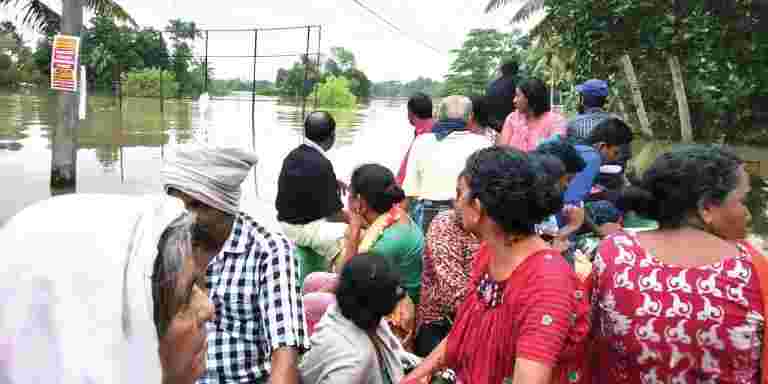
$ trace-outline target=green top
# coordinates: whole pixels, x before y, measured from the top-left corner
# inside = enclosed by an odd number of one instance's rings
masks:
[[[401,277],[403,286],[415,304],[419,303],[422,269],[422,257],[425,245],[424,237],[419,227],[411,221],[407,224],[397,223],[392,225],[384,231],[379,239],[374,245],[370,251],[370,253],[379,255],[390,261],[397,269]]]

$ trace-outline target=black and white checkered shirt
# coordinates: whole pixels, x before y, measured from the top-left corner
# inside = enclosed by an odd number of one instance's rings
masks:
[[[215,307],[216,320],[208,324],[208,350],[207,371],[197,384],[244,383],[254,383],[267,382],[271,369],[271,352],[280,347],[296,347],[300,352],[310,348],[299,284],[299,267],[291,244],[282,234],[269,231],[241,212],[235,219],[232,231],[222,250],[209,264],[206,273],[209,296]]]

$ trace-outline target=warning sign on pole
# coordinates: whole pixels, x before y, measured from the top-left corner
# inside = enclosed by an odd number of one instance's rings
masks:
[[[51,88],[57,90],[75,92],[78,87],[78,74],[79,70],[78,65],[79,47],[80,37],[64,35],[57,35],[54,39],[52,52],[51,71]]]

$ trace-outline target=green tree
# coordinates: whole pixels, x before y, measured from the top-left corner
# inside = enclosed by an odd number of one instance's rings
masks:
[[[317,88],[310,97],[311,98],[317,97],[320,106],[332,108],[352,108],[356,106],[357,99],[350,89],[350,83],[345,77],[336,77],[331,75],[326,78]]]
[[[25,45],[24,40],[14,24],[10,21],[0,22],[0,37],[4,42],[0,47],[0,84],[7,87],[14,88],[19,86],[23,83],[27,83],[36,82],[41,75],[36,69],[33,58],[33,52],[29,47]]]
[[[527,41],[519,30],[511,33],[503,33],[493,29],[473,29],[469,33],[464,42],[461,49],[451,51],[455,57],[446,76],[444,94],[458,94],[468,96],[482,95],[500,64],[502,60],[510,58],[519,58]]]
[[[177,79],[180,84],[178,95],[180,97],[185,94],[199,94],[202,89],[194,87],[194,78],[191,73],[191,69],[193,62],[193,51],[190,44],[197,38],[202,36],[201,32],[197,29],[196,23],[192,21],[185,21],[181,19],[173,19],[169,21],[167,29],[171,37],[173,53],[171,64]]]
[[[365,73],[356,68],[352,68],[343,73],[343,77],[348,79],[350,83],[350,89],[353,94],[359,98],[369,98],[371,94],[371,90],[372,84]]]
[[[86,30],[82,37],[81,44],[81,51],[82,63],[87,66],[91,81],[99,88],[109,88],[112,82],[119,80],[121,74],[143,66],[142,57],[135,49],[136,31],[128,26],[118,26],[112,18],[97,16],[91,20],[92,27]]]
[[[331,51],[332,59],[338,65],[338,69],[342,72],[345,72],[350,70],[356,68],[356,59],[354,53],[342,47],[333,47],[329,50]]]
[[[175,73],[171,71],[154,68],[147,68],[139,70],[128,72],[125,77],[123,92],[126,96],[145,97],[159,97],[162,95],[172,95],[177,94],[179,85],[175,77]],[[160,88],[162,83],[162,91]]]

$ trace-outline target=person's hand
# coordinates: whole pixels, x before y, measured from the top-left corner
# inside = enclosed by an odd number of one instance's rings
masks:
[[[419,377],[412,376],[409,374],[402,378],[399,384],[429,384],[430,381],[428,376],[419,378]]]
[[[348,211],[348,223],[349,229],[352,234],[358,234],[366,226],[366,222],[362,215],[354,211]]]
[[[552,248],[560,252],[564,252],[565,251],[569,248],[570,244],[570,242],[567,237],[558,237],[560,236],[553,238],[552,244]]]
[[[409,299],[405,299],[397,305],[395,309],[397,317],[400,321],[401,327],[408,332],[403,341],[402,345],[408,345],[412,337],[414,332],[416,319],[415,306],[413,302]]]
[[[603,236],[607,236],[619,231],[622,229],[621,225],[617,223],[608,223],[601,225],[599,228],[600,234]]]
[[[568,226],[570,226],[578,229],[583,225],[585,218],[585,212],[584,208],[577,206],[568,206],[564,208],[564,213],[567,219]]]

